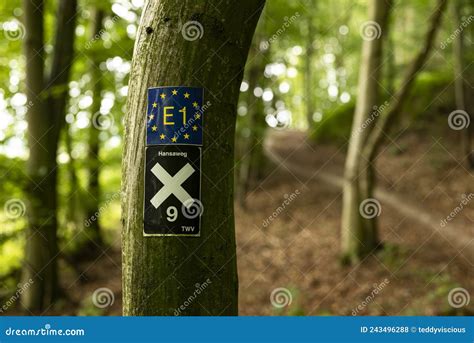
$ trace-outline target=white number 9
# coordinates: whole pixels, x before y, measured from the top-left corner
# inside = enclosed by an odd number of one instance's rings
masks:
[[[177,218],[178,214],[177,208],[174,206],[169,206],[167,209],[166,213],[168,217],[167,216],[167,220],[170,222],[174,222]]]

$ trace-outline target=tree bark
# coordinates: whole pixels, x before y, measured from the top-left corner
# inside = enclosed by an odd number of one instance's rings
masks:
[[[58,254],[57,229],[57,164],[56,159],[60,130],[63,124],[67,98],[69,73],[73,57],[73,48],[77,0],[63,0],[59,2],[54,46],[50,76],[46,82],[44,75],[44,2],[40,0],[24,0],[26,37],[25,42],[25,55],[27,62],[26,79],[27,97],[33,104],[27,111],[29,156],[27,172],[31,181],[27,190],[29,194],[28,219],[28,227],[23,274],[23,282],[34,281],[22,294],[22,304],[28,310],[35,313],[49,307],[58,296],[57,258]]]
[[[256,24],[264,4],[264,0],[222,1],[218,3],[208,0],[192,3],[163,0],[159,2],[149,0],[145,6],[136,42],[129,86],[128,110],[125,123],[125,143],[122,169],[123,273],[124,315],[172,315],[183,305],[182,315],[236,315],[238,311],[238,287],[233,209],[233,160],[236,108],[245,63]],[[143,237],[144,158],[145,124],[147,91],[148,87],[173,85],[204,87],[205,101],[209,100],[211,105],[204,115],[204,143],[202,157],[202,200],[204,207],[201,228],[201,237]],[[196,21],[202,25],[203,33],[199,40],[187,41],[177,27],[183,22]],[[187,302],[188,298],[194,294],[197,285],[208,281],[208,286],[195,301]]]
[[[366,139],[373,127],[373,118],[374,108],[380,105],[380,92],[379,87],[380,75],[383,53],[383,43],[388,34],[388,19],[392,4],[392,0],[371,0],[369,6],[369,19],[379,24],[381,32],[380,38],[364,41],[363,45],[361,65],[359,75],[357,101],[345,167],[343,194],[342,235],[342,248],[343,260],[349,262],[356,261],[374,249],[379,244],[374,223],[367,222],[359,213],[359,206],[362,201],[367,198],[369,185],[361,183],[361,174],[365,172],[362,161],[361,154]]]

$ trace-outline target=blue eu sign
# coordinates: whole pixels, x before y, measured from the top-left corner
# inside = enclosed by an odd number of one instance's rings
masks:
[[[158,87],[148,89],[147,121],[146,142],[146,146],[155,145],[196,145],[201,146],[203,142],[203,136],[202,127],[204,110],[203,103],[203,89],[194,87]]]

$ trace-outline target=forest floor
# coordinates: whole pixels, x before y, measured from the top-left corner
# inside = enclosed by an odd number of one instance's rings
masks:
[[[342,268],[338,257],[340,237],[339,233],[342,195],[341,189],[335,186],[343,170],[345,147],[311,144],[302,133],[285,131],[273,135],[266,143],[266,151],[273,156],[272,172],[261,181],[247,198],[247,209],[236,208],[241,306],[241,313],[245,315],[297,314],[308,315],[334,314],[349,315],[361,304],[363,309],[355,312],[359,315],[431,315],[467,313],[473,310],[455,311],[448,304],[448,293],[452,288],[461,287],[472,293],[474,282],[472,247],[474,232],[474,203],[469,204],[443,228],[440,223],[461,203],[463,194],[474,193],[473,173],[466,170],[455,156],[460,146],[428,137],[421,139],[419,134],[409,134],[400,138],[395,151],[391,148],[383,152],[377,164],[379,184],[384,194],[391,193],[407,203],[392,202],[393,207],[386,206],[382,198],[380,220],[381,238],[385,245],[384,250],[367,258],[356,266]],[[270,304],[270,293],[279,286],[291,290],[293,300],[292,305],[278,311]],[[263,222],[297,189],[300,193],[266,228]],[[401,210],[406,204],[412,204],[412,211],[423,217],[423,222]],[[367,305],[363,303],[381,283],[386,284]],[[456,235],[465,239],[453,244],[452,239]],[[328,175],[337,181],[324,182]]]
[[[397,197],[387,205],[381,196],[380,233],[385,246],[383,250],[368,257],[355,266],[341,266],[339,259],[339,234],[342,194],[337,184],[343,169],[345,148],[322,144],[312,145],[303,133],[291,131],[271,133],[265,145],[270,161],[269,171],[247,196],[245,208],[236,203],[236,223],[240,288],[240,315],[352,315],[434,315],[473,314],[473,302],[457,310],[448,304],[448,293],[456,287],[462,287],[472,294],[474,287],[474,275],[471,251],[474,234],[474,202],[469,204],[443,227],[440,222],[462,203],[463,196],[474,192],[473,174],[459,164],[459,147],[455,139],[439,140],[427,135],[420,140],[420,134],[407,134],[401,137],[382,153],[377,164],[379,187],[384,195],[392,194]],[[62,286],[71,296],[73,306],[65,304],[60,314],[98,314],[121,315],[121,275],[119,238],[97,261],[79,267],[85,272],[80,280],[72,270]],[[91,294],[100,287],[107,287],[113,291],[115,299],[112,306],[100,311],[92,305]],[[287,307],[278,308],[272,305],[271,294],[276,288],[284,288],[291,300]],[[327,175],[335,177],[335,182],[327,182]]]

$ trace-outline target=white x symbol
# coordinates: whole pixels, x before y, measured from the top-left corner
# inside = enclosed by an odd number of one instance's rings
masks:
[[[189,204],[185,207],[191,206],[193,202],[188,200],[192,198],[186,190],[181,186],[183,182],[187,179],[194,173],[195,169],[188,163],[179,171],[172,177],[159,163],[156,163],[154,167],[150,171],[162,182],[164,186],[160,190],[150,201],[155,208],[158,208],[172,193],[184,204]]]

